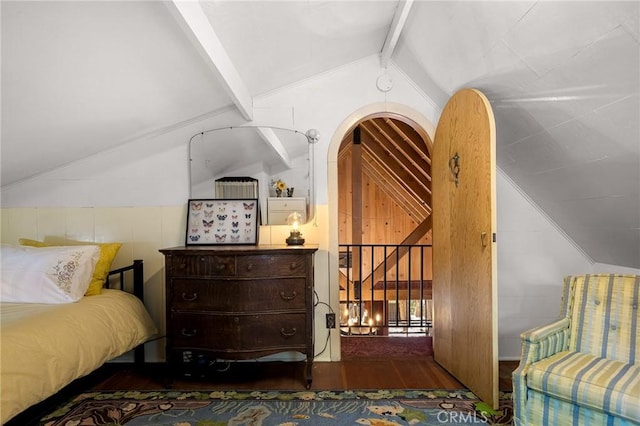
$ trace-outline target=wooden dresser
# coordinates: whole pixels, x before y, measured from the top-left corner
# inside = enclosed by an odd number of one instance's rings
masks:
[[[312,379],[312,363],[314,356],[313,332],[314,296],[314,256],[317,246],[234,246],[192,246],[161,249],[165,257],[166,285],[166,317],[167,339],[166,354],[171,374],[192,374],[197,365],[226,360],[246,360],[283,352],[295,351],[306,355],[306,387],[310,387]]]

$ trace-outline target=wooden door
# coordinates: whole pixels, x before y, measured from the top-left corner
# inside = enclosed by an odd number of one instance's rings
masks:
[[[436,361],[486,403],[496,408],[498,403],[497,313],[496,246],[494,238],[496,230],[495,182],[495,123],[490,104],[482,93],[474,89],[463,89],[456,93],[447,103],[437,126],[432,158],[433,222],[433,252],[434,356]]]

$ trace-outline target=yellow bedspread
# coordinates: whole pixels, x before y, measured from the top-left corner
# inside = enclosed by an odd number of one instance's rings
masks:
[[[83,298],[75,303],[53,305],[1,303],[0,308],[0,423],[2,424],[26,408],[47,398],[75,379],[88,374],[107,361],[129,351],[158,332],[142,302],[133,295],[117,290],[104,290],[102,294]]]

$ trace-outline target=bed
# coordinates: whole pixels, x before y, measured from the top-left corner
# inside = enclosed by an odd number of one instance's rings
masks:
[[[157,330],[142,302],[143,260],[136,260],[133,264],[110,272],[104,280],[104,287],[99,294],[81,297],[76,301],[69,303],[8,303],[4,295],[5,277],[3,276],[3,297],[0,306],[0,343],[0,425],[4,423],[29,407],[48,398],[73,381],[94,371],[106,362],[134,349],[136,362],[144,362],[144,343],[156,334]],[[12,272],[8,269],[1,272],[10,278]],[[5,256],[4,245],[1,256]]]

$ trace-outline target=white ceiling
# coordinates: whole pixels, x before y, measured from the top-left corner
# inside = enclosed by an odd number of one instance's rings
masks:
[[[640,87],[639,2],[521,1],[482,2],[414,1],[391,60],[442,108],[449,96],[461,87],[477,87],[486,93],[492,104],[498,125],[498,166],[596,261],[640,268]],[[234,108],[227,81],[211,70],[211,60],[180,26],[173,5],[157,1],[25,2],[2,1],[2,185],[26,179],[147,134]],[[398,4],[394,1],[210,1],[199,2],[250,97],[256,96],[380,52]]]

